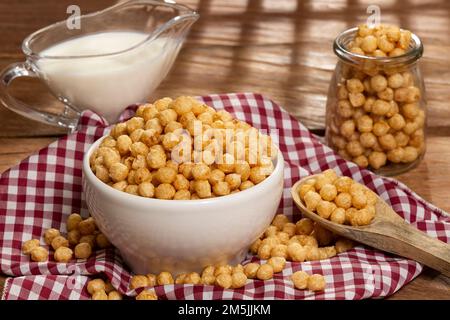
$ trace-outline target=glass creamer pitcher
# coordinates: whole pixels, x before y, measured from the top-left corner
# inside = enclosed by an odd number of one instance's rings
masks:
[[[198,14],[184,6],[176,4],[172,1],[132,0],[112,6],[104,10],[78,17],[76,22],[79,28],[70,29],[64,20],[32,33],[23,41],[22,49],[26,57],[26,62],[11,64],[0,73],[0,100],[4,106],[28,118],[53,125],[74,129],[83,110],[90,109],[104,117],[110,122],[115,122],[125,106],[144,101],[151,94],[165,77],[170,69],[192,24],[199,18]],[[65,104],[64,111],[59,114],[50,113],[28,105],[12,97],[8,92],[8,86],[16,77],[37,77],[43,81],[54,95]]]

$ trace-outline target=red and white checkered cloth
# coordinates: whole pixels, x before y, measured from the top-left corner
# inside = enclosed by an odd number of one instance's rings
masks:
[[[86,289],[86,282],[101,273],[112,281],[113,286],[128,295],[133,295],[135,291],[127,291],[130,278],[130,271],[123,263],[117,250],[111,249],[99,251],[85,262],[56,263],[50,254],[49,261],[40,263],[30,261],[29,257],[21,253],[22,242],[37,237],[44,244],[42,236],[44,230],[51,227],[64,230],[66,217],[73,211],[88,215],[83,199],[81,179],[83,155],[90,145],[107,131],[106,122],[96,114],[84,112],[78,131],[60,139],[20,163],[0,176],[0,272],[15,277],[7,278],[3,299],[89,299]],[[392,294],[417,276],[423,267],[417,262],[391,255],[361,245],[327,260],[300,263],[288,262],[285,270],[268,281],[250,280],[245,287],[234,290],[202,285],[174,285],[158,286],[154,289],[161,299],[357,299],[383,297]],[[340,158],[329,148],[320,143],[305,127],[274,103],[258,94],[225,94],[205,96],[200,99],[218,109],[225,109],[241,119],[260,129],[275,129],[279,131],[278,143],[286,161],[285,176],[285,188],[279,210],[294,220],[299,219],[299,213],[293,204],[289,191],[294,182],[305,176],[330,168],[361,182],[377,193],[392,206],[395,211],[416,227],[445,242],[450,242],[450,218],[448,214],[423,200],[404,185],[392,179],[379,177]],[[327,281],[326,291],[316,293],[294,289],[289,276],[297,270],[323,274]],[[128,108],[122,116],[122,120],[132,116],[132,108]],[[245,262],[259,260],[249,255]]]

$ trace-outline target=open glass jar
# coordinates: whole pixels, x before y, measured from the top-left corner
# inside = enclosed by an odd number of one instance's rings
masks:
[[[415,167],[422,160],[426,147],[425,139],[426,117],[426,100],[423,79],[417,63],[423,52],[423,46],[419,38],[415,34],[411,34],[411,41],[408,49],[404,54],[393,57],[374,57],[357,54],[349,51],[348,46],[358,32],[358,28],[352,28],[341,33],[334,42],[334,51],[339,59],[334,72],[329,89],[326,113],[326,143],[335,150],[344,158],[383,175],[396,175]]]

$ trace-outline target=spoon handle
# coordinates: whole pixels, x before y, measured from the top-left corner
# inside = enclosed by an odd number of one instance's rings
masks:
[[[450,278],[450,245],[439,240],[431,237],[405,222],[399,223],[398,222],[384,221],[378,226],[383,236],[377,247],[396,254],[412,259],[432,268],[442,273]]]

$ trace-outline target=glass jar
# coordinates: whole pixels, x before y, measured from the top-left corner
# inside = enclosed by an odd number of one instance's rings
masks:
[[[344,158],[350,160],[379,174],[390,176],[399,174],[415,167],[420,162],[424,155],[426,147],[425,139],[426,117],[426,100],[423,79],[417,63],[423,52],[423,47],[420,40],[416,35],[412,34],[410,46],[404,55],[392,57],[373,57],[356,54],[347,50],[349,44],[354,38],[359,28],[352,28],[342,33],[336,38],[333,48],[338,60],[329,88],[326,113],[326,143]]]

